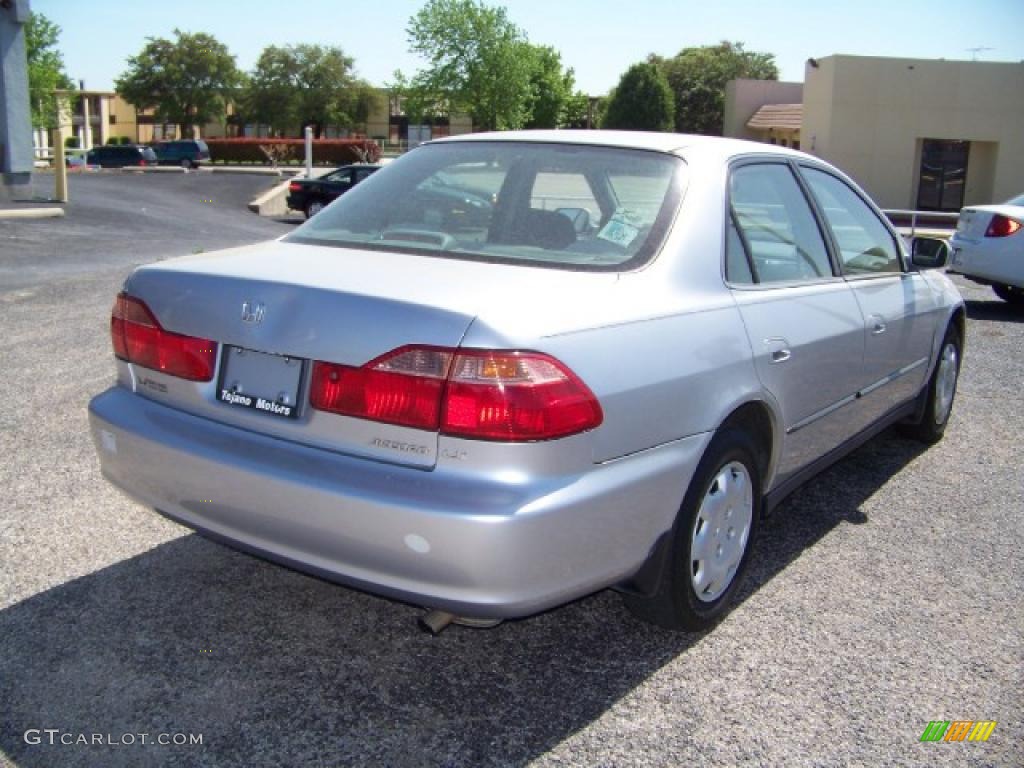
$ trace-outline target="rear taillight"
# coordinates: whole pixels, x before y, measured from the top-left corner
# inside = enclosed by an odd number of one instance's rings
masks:
[[[293,192],[297,192],[301,189],[301,185],[296,182],[290,182],[288,187],[289,191]]]
[[[208,381],[213,378],[217,345],[211,340],[177,334],[164,330],[146,305],[140,300],[123,293],[118,296],[112,309],[111,324],[111,336],[115,356],[134,364],[193,381]]]
[[[598,426],[602,419],[601,409],[593,393],[571,372],[556,360],[545,355],[526,352],[500,352],[467,350],[457,353],[449,376],[440,431],[449,435],[473,438],[506,441],[546,440],[577,433]]]
[[[426,347],[402,347],[359,368],[316,361],[313,368],[310,399],[314,408],[353,417],[430,430],[438,429],[442,393],[451,357],[449,350]]]
[[[1023,225],[1019,221],[999,214],[995,214],[990,221],[985,233],[985,237],[1004,237],[1012,235],[1019,231]]]
[[[143,159],[139,161],[139,166],[147,166],[147,161],[144,159]]]
[[[429,430],[438,430],[443,434],[474,439],[516,442],[546,440],[575,434],[598,426],[604,417],[596,398],[581,380],[554,358],[535,352],[471,350],[410,346],[398,349],[359,368],[317,361],[313,368],[310,400],[314,408],[344,415]]]

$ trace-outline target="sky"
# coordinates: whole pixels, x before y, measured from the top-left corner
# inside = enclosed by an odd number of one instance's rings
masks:
[[[670,56],[685,47],[714,44],[725,39],[742,42],[746,49],[774,54],[782,80],[803,81],[805,60],[834,54],[1024,62],[1024,0],[717,0],[506,0],[503,4],[513,22],[523,29],[532,43],[550,45],[561,52],[563,64],[575,70],[577,86],[592,96],[607,92],[630,65],[653,53]],[[264,46],[304,43],[336,45],[354,58],[358,74],[375,85],[387,84],[396,68],[411,74],[423,63],[408,51],[407,20],[424,4],[424,0],[301,0],[291,3],[267,0],[170,0],[162,4],[121,0],[31,0],[31,7],[62,27],[60,46],[69,76],[92,90],[111,90],[128,57],[139,52],[149,37],[172,37],[174,28],[211,34],[227,46],[240,68],[250,71]]]

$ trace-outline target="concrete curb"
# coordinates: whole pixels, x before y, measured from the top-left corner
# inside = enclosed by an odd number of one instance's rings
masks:
[[[59,207],[49,207],[47,208],[0,208],[0,219],[28,219],[59,218],[64,217],[65,213],[64,209]]]
[[[238,167],[221,167],[201,166],[196,169],[186,169],[180,166],[126,166],[121,168],[112,170],[127,173],[219,173],[277,176],[298,174],[303,172],[302,168],[288,169],[276,169],[268,167],[256,167],[252,168]]]
[[[294,167],[288,167],[278,168],[254,166],[256,167],[250,167],[213,166],[201,168],[204,172],[221,173],[250,174],[257,175],[282,176],[288,175],[292,176],[304,173],[304,168]]]
[[[283,216],[289,211],[286,202],[288,187],[291,179],[287,179],[251,201],[248,205],[249,210],[261,216]]]

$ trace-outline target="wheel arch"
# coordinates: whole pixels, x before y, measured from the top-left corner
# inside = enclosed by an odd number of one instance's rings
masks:
[[[758,457],[763,486],[762,491],[766,493],[771,486],[781,449],[782,433],[776,411],[764,400],[748,400],[734,408],[718,427],[716,433],[726,429],[738,429],[749,435],[758,449]]]
[[[961,354],[962,356],[966,341],[966,311],[964,305],[960,305],[955,308],[949,321],[948,327],[956,327],[959,337]]]

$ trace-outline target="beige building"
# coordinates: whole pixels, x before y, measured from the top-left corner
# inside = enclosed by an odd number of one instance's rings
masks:
[[[75,137],[79,148],[89,149],[115,139],[144,144],[178,138],[176,125],[164,125],[157,122],[151,110],[138,110],[113,91],[58,91],[60,120],[57,128],[51,132],[41,129],[36,130],[35,141],[37,158],[48,157],[53,143]],[[325,129],[324,137],[368,136],[383,144],[404,145],[409,134],[409,123],[398,98],[384,89],[380,89],[381,96],[377,99],[365,125],[357,126],[353,132],[329,126]],[[194,127],[194,135],[209,138],[232,136],[268,136],[269,128],[262,125],[240,125],[233,117],[234,112],[230,103],[222,121]],[[472,120],[467,115],[456,114],[433,120],[430,124],[413,128],[419,141],[473,132]]]
[[[78,147],[86,149],[105,144],[114,139],[146,144],[169,138],[176,138],[177,126],[157,124],[151,110],[138,110],[113,91],[80,90],[72,91],[58,91],[58,125],[52,132],[41,129],[36,130],[35,143],[38,157],[46,157],[54,142],[64,143],[70,137],[76,138]],[[206,136],[224,135],[224,128],[217,123],[197,129],[197,133]]]
[[[884,208],[955,211],[965,205],[1005,200],[1024,191],[1024,63],[1007,63],[906,59],[837,55],[807,62],[803,87],[801,123],[796,139],[803,150],[822,157],[852,175]],[[784,88],[768,87],[760,90],[739,80],[727,93],[725,133],[729,135],[762,139],[773,135],[749,124],[765,105],[793,105]],[[761,117],[770,120],[770,109]]]

